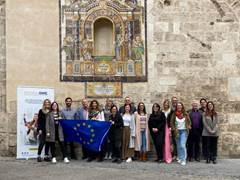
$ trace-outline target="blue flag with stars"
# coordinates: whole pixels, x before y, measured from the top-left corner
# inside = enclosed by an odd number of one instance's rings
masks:
[[[86,148],[93,151],[97,151],[97,152],[101,151],[101,147],[106,138],[107,135],[110,128],[111,124],[112,123],[104,121],[86,120],[60,120],[60,123],[63,129],[64,137],[65,141],[68,142],[77,142],[81,144]]]

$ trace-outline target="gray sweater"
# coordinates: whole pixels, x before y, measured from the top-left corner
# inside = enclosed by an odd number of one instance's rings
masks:
[[[206,116],[205,112],[204,114],[203,112],[203,129],[202,136],[208,136],[217,137],[219,135],[218,130],[218,117],[217,115],[213,116],[213,120],[211,117],[212,116]]]

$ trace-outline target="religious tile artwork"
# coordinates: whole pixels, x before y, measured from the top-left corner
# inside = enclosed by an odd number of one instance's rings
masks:
[[[60,6],[60,67],[61,81],[86,82],[143,82],[147,81],[147,63],[146,14],[146,10],[147,0],[59,0]]]

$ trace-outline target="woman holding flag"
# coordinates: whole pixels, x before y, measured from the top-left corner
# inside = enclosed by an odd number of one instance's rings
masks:
[[[89,117],[88,115],[89,120],[101,121],[105,121],[104,114],[104,113],[100,108],[99,102],[97,100],[93,100],[90,102],[89,109]],[[103,161],[103,157],[104,155],[103,151],[97,152],[95,152],[88,150],[88,158],[87,162],[91,162],[93,160],[97,157],[98,160],[96,161],[101,162]]]

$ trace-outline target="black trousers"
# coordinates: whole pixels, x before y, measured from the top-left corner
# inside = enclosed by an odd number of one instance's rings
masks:
[[[46,134],[45,133],[41,133],[43,134],[39,135],[39,141],[38,152],[38,156],[40,156],[42,152],[43,148],[46,143],[45,139],[46,141]],[[49,153],[49,147],[47,146],[45,146],[45,155],[48,155]]]
[[[207,149],[206,147],[207,158],[212,159],[210,160],[216,159],[217,155],[217,151],[218,137],[216,137],[206,136],[206,143]]]
[[[176,138],[174,134],[175,134],[174,131],[171,131],[171,136],[172,134],[171,139],[173,148],[172,153],[172,157],[177,157],[177,147]]]
[[[121,141],[122,143],[121,139],[119,140],[114,140],[114,139],[110,141],[110,143],[112,151],[112,155],[114,158],[121,159]]]
[[[193,130],[190,130],[188,137],[187,144],[187,148],[188,158],[199,158],[200,154],[200,142],[201,134],[200,130],[196,130],[192,129]]]
[[[109,138],[108,137],[106,141],[105,154],[109,157],[112,153],[113,155],[113,147],[111,142]]]
[[[70,155],[71,159],[77,159],[75,152],[75,149],[74,142],[64,142],[64,146],[65,146],[67,150],[69,146],[70,148]],[[68,151],[67,152],[66,150],[67,154],[69,154]]]
[[[67,157],[67,153],[65,145],[65,143],[60,141],[59,139],[55,140],[57,141],[55,142],[46,142],[45,149],[47,146],[48,150],[49,148],[52,156],[52,157],[56,157],[56,142],[57,142],[58,142],[58,143],[60,147],[60,148],[63,158]]]
[[[202,155],[205,160],[207,157],[207,137],[206,136],[202,136]]]
[[[162,132],[156,132],[158,133],[151,132],[151,134],[153,141],[156,151],[158,160],[163,160],[163,154],[164,138],[164,131]]]
[[[88,156],[88,150],[84,147],[82,145],[82,156],[83,158],[87,158]]]

